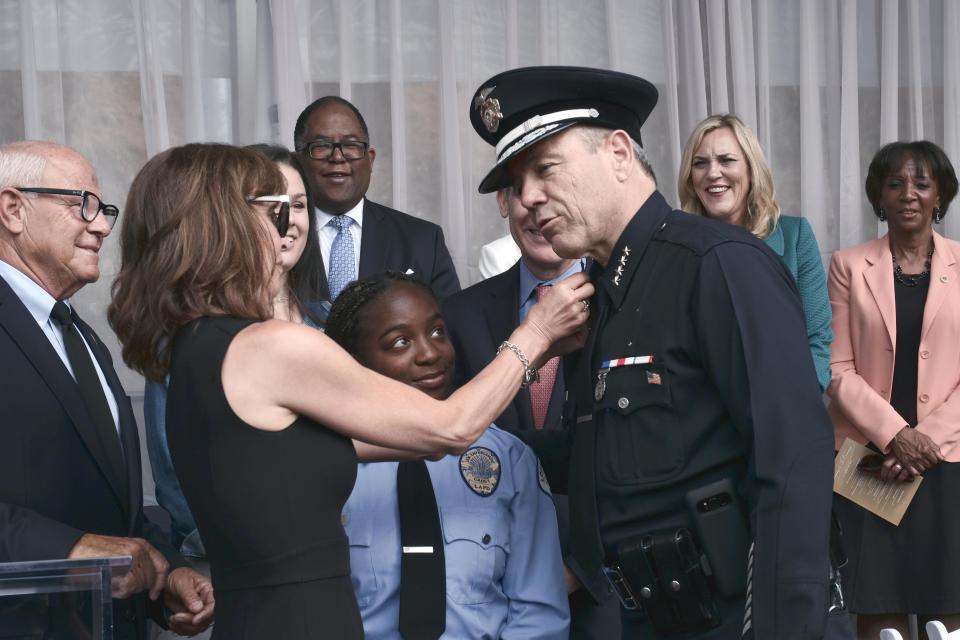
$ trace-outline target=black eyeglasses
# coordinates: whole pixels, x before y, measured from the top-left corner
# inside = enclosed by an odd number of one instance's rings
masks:
[[[80,205],[80,214],[82,219],[87,222],[92,222],[101,212],[112,230],[119,214],[118,206],[103,203],[99,196],[86,190],[80,190],[48,188],[15,187],[22,192],[44,195],[54,195],[73,196],[81,198]]]
[[[253,203],[275,203],[272,213],[272,218],[275,226],[281,238],[285,237],[289,228],[290,208],[290,195],[282,194],[280,195],[267,195],[248,198],[246,202]]]
[[[369,143],[362,141],[351,141],[335,142],[323,140],[317,140],[309,143],[300,150],[305,152],[310,158],[316,160],[329,160],[333,157],[335,150],[339,149],[344,159],[350,161],[358,160],[364,157],[369,147]]]

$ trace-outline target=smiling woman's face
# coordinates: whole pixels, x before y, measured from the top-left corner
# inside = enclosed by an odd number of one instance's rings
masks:
[[[356,356],[363,365],[384,375],[418,388],[437,399],[445,398],[452,382],[454,359],[454,350],[449,340],[438,305],[429,292],[414,284],[399,282],[391,285],[380,297],[366,305],[359,318],[357,335]]]
[[[728,127],[721,127],[706,134],[692,157],[691,180],[696,194],[708,217],[743,226],[747,221],[747,208],[751,185],[749,165],[733,131]]]
[[[299,173],[292,167],[286,164],[276,163],[286,181],[287,187],[286,193],[290,198],[290,216],[287,234],[281,241],[281,258],[283,271],[288,271],[297,263],[304,251],[309,231],[309,217],[312,213],[308,211],[306,192],[303,181]]]
[[[933,218],[933,210],[940,205],[938,184],[930,169],[922,162],[918,163],[911,157],[907,156],[900,167],[890,172],[881,183],[879,205],[886,215],[889,231],[895,235],[915,232],[931,227]]]

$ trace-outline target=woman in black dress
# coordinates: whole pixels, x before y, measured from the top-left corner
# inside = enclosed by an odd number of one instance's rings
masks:
[[[850,611],[857,614],[860,638],[877,638],[882,628],[897,628],[908,638],[907,613],[919,614],[921,629],[925,619],[942,619],[950,629],[960,626],[960,512],[955,507],[960,490],[960,284],[957,266],[960,244],[942,237],[932,227],[942,219],[959,187],[950,159],[935,145],[926,141],[889,144],[879,150],[869,166],[865,191],[879,219],[888,223],[888,236],[834,253],[828,280],[835,338],[831,354],[833,378],[828,390],[838,449],[846,438],[868,444],[884,456],[879,477],[890,482],[904,482],[922,474],[923,482],[898,527],[838,496],[834,507],[844,529],[844,546],[851,562],[842,571]]]
[[[366,369],[319,331],[270,318],[287,212],[275,194],[284,193],[284,180],[271,161],[257,153],[224,145],[194,144],[167,150],[149,161],[131,184],[121,235],[122,266],[114,285],[109,319],[122,343],[125,362],[154,381],[171,374],[167,416],[169,442],[176,471],[207,548],[218,605],[214,639],[361,638],[363,633],[349,577],[349,551],[339,515],[355,479],[357,460],[412,458],[464,451],[506,406],[531,368],[549,356],[550,346],[583,327],[592,287],[584,276],[568,279],[533,309],[489,367],[444,402],[435,400],[417,390]]]

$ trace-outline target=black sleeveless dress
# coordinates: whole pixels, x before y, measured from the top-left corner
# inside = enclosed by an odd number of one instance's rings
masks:
[[[171,455],[180,483],[204,541],[211,564],[216,603],[213,639],[256,640],[332,638],[343,639],[363,638],[363,629],[350,580],[349,545],[341,523],[341,512],[356,479],[357,459],[352,441],[301,415],[284,431],[270,432],[251,427],[234,413],[224,397],[220,371],[230,341],[252,321],[225,318],[202,318],[182,327],[174,337],[166,424]]]

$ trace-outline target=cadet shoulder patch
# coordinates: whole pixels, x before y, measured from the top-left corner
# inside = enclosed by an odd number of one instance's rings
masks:
[[[543,492],[549,496],[552,495],[548,480],[540,462],[538,458],[537,463],[537,467],[538,483],[540,488]]]
[[[501,464],[497,455],[490,449],[483,447],[473,447],[460,456],[459,465],[461,476],[471,491],[482,497],[487,497],[493,494],[498,486],[501,475]]]

